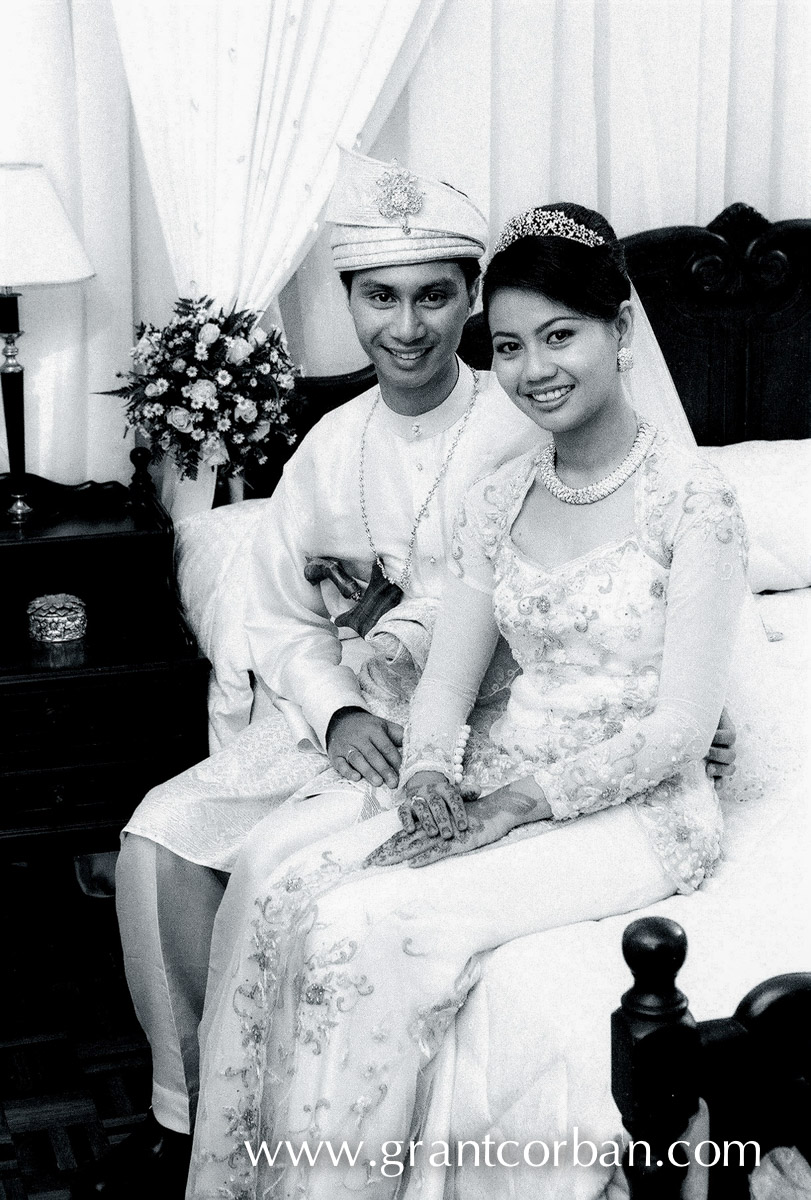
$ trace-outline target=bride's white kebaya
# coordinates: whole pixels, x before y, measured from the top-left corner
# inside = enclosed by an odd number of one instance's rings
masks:
[[[515,404],[539,426],[538,447],[485,476],[469,491],[455,523],[451,568],[425,672],[415,694],[404,745],[401,810],[383,812],[285,859],[229,918],[235,951],[229,970],[206,1008],[202,1087],[188,1197],[302,1197],[325,1200],[360,1191],[374,1200],[442,1197],[444,1172],[419,1156],[401,1178],[383,1176],[375,1147],[449,1127],[455,1016],[478,977],[480,955],[525,934],[629,911],[701,885],[719,855],[722,815],[703,764],[725,700],[738,618],[746,592],[744,531],[735,496],[678,432],[683,419],[674,390],[644,385],[630,402],[623,382],[632,341],[638,370],[658,347],[641,350],[633,328],[641,323],[616,237],[601,216],[570,204],[529,213],[505,232],[488,271],[483,293],[499,380]],[[465,724],[501,631],[522,670],[488,735]],[[364,1144],[356,1166],[308,1169],[289,1160],[251,1164],[244,1142]],[[538,1137],[553,1137],[562,1112],[573,1122],[588,1105],[588,1083],[572,1071],[538,1114]],[[533,1197],[564,1193],[563,1169],[535,1178]],[[441,1049],[441,1081],[431,1086],[431,1063]],[[502,1185],[488,1172],[488,1196]]]

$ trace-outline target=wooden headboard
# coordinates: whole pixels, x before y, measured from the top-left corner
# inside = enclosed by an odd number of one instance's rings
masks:
[[[733,204],[705,227],[670,227],[624,238],[628,268],[661,346],[699,445],[715,445],[749,440],[811,437],[811,219],[771,223],[745,204]]]
[[[753,209],[739,202],[727,208],[706,227],[676,226],[636,234],[623,239],[629,271],[659,340],[699,445],[718,445],[753,439],[805,438],[811,436],[811,219],[770,223]],[[300,407],[295,420],[302,436],[322,415],[372,386],[376,377],[371,365],[348,375],[302,378],[296,387]],[[489,370],[492,356],[490,339],[481,313],[467,321],[459,353],[470,366]],[[265,468],[250,473],[251,496],[269,495],[290,452],[280,449]]]

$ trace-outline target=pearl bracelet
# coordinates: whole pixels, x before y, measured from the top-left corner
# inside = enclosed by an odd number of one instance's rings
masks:
[[[465,751],[471,730],[469,725],[464,725],[460,727],[453,755],[453,765],[454,769],[453,778],[453,782],[457,784],[461,784],[463,777],[463,762]]]

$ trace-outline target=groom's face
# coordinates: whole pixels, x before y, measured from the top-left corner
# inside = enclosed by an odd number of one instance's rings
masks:
[[[377,371],[379,381],[399,390],[427,387],[434,377],[444,376],[456,353],[476,288],[469,292],[462,270],[456,262],[441,261],[370,269],[354,272],[349,293],[349,306],[360,342]]]

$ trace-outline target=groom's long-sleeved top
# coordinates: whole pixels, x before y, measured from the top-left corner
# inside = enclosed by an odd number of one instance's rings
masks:
[[[349,706],[366,707],[354,670],[343,660],[342,645],[331,617],[351,606],[329,581],[316,587],[305,580],[303,572],[307,557],[324,556],[338,558],[355,579],[367,582],[374,564],[360,502],[360,450],[365,428],[364,476],[367,516],[375,547],[395,580],[402,574],[416,517],[452,447],[473,393],[472,372],[461,363],[459,379],[450,396],[435,410],[414,418],[393,413],[380,401],[368,418],[379,392],[374,388],[324,417],[306,437],[289,462],[255,541],[246,607],[246,627],[255,672],[277,696],[299,708],[309,729],[293,720],[294,734],[307,735],[323,749],[330,719],[338,709]],[[483,371],[477,399],[448,466],[416,531],[408,597],[439,599],[443,589],[454,516],[468,488],[478,478],[539,442],[539,430],[511,404],[492,375]]]

